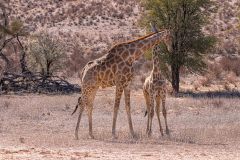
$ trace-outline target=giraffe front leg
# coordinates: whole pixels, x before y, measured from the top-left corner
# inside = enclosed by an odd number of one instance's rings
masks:
[[[152,92],[150,95],[150,104],[148,118],[149,118],[148,122],[149,120],[149,125],[148,136],[150,137],[152,133],[152,121],[154,114],[154,98]]]
[[[124,88],[125,102],[125,106],[127,114],[129,126],[130,132],[133,138],[135,138],[135,136],[132,123],[131,115],[130,100],[130,90],[129,86],[128,86]]]
[[[150,104],[149,107],[147,109],[147,123],[146,134],[148,135],[150,128],[150,114],[151,110],[150,109]]]
[[[167,123],[167,112],[165,106],[165,104],[166,98],[163,98],[162,101],[162,112],[164,117],[166,128],[166,134],[169,135],[170,134]]]
[[[146,104],[146,109],[147,111],[146,112],[148,117],[147,120],[147,124],[146,135],[149,131],[149,120],[150,106],[150,99],[149,95],[144,87],[143,92]]]
[[[160,120],[160,96],[157,96],[156,99],[156,110],[155,110],[158,120],[160,131],[160,132],[163,137],[163,131],[162,126]]]
[[[116,86],[115,102],[114,107],[113,120],[112,131],[112,135],[114,139],[117,138],[116,135],[115,131],[116,127],[116,123],[117,117],[118,112],[121,98],[123,90],[123,88],[118,86]]]

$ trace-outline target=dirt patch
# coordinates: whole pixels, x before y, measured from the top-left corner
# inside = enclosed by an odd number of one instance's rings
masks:
[[[153,135],[150,139],[146,135],[146,118],[144,117],[145,107],[145,103],[141,91],[133,91],[131,101],[133,125],[138,139],[132,139],[129,134],[127,118],[123,98],[121,102],[117,123],[117,133],[118,139],[111,139],[111,132],[112,118],[114,99],[114,89],[106,89],[98,92],[94,103],[93,122],[94,140],[88,139],[88,125],[87,116],[85,111],[81,122],[79,134],[80,140],[74,140],[74,131],[77,119],[77,115],[70,116],[77,101],[78,95],[62,96],[30,95],[25,95],[21,96],[11,95],[1,96],[0,101],[0,159],[22,159],[26,160],[31,159],[68,159],[72,160],[79,159],[179,159],[239,159],[240,147],[240,99],[218,98],[211,99],[207,98],[177,98],[167,97],[167,105],[169,127],[171,134],[169,138],[165,135],[161,138],[156,118],[154,116],[153,127]],[[162,126],[164,124],[162,118]]]

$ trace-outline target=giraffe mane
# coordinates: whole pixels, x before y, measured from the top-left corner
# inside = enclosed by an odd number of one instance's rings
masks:
[[[159,32],[154,32],[152,33],[151,33],[147,35],[140,37],[134,40],[132,40],[125,42],[119,44],[129,44],[136,41],[144,39],[153,35]]]
[[[114,46],[110,48],[108,52],[109,52],[115,48],[120,47],[118,46],[129,44],[140,40],[144,39],[153,35],[164,31],[164,29],[159,30],[158,32],[154,32],[150,33],[149,34],[138,38],[134,40],[126,41],[128,42],[121,42],[114,45],[112,45]]]
[[[138,41],[138,40],[141,40],[146,38],[152,36],[152,35],[156,34],[156,32],[154,32],[147,35],[138,38],[134,40],[128,41],[126,42],[117,43],[117,44],[113,45],[113,47],[112,46],[110,50],[112,50],[114,48],[122,44],[129,44]],[[158,32],[157,33],[158,33]]]
[[[164,29],[160,29],[159,31],[150,33],[150,34],[140,37],[134,40],[126,41],[128,42],[118,43],[121,44],[129,44],[136,41],[144,39],[158,33],[165,31]]]

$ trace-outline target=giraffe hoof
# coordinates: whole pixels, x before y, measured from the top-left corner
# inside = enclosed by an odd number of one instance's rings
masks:
[[[93,135],[89,135],[89,139],[95,139]]]
[[[161,134],[162,138],[164,135],[162,131]]]
[[[79,140],[79,138],[77,134],[75,136],[75,140]]]
[[[133,139],[137,139],[138,138],[136,134],[132,134],[131,136]]]
[[[160,133],[163,138],[164,135],[162,128],[161,130],[160,128]]]
[[[151,137],[152,133],[151,131],[147,131],[147,136],[150,137]]]
[[[116,135],[112,135],[112,140],[116,140],[118,137]]]
[[[169,129],[166,129],[166,133],[169,137],[170,134]]]
[[[112,140],[116,140],[118,137],[114,135],[113,137],[112,135]]]

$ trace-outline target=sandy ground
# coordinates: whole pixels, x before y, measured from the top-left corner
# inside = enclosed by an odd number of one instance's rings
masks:
[[[153,126],[153,135],[150,139],[145,135],[146,123],[146,119],[143,115],[145,110],[145,103],[141,91],[133,91],[131,100],[133,125],[138,138],[133,140],[129,134],[128,126],[123,98],[122,99],[117,124],[117,129],[118,139],[111,139],[111,131],[112,115],[114,100],[114,89],[106,89],[98,92],[95,102],[93,117],[93,127],[95,139],[88,139],[88,126],[86,113],[84,113],[81,123],[79,134],[80,140],[74,140],[74,131],[78,114],[71,116],[78,96],[77,94],[65,96],[29,95],[6,95],[0,97],[0,160],[17,159],[25,160],[60,159],[74,160],[81,159],[164,159],[204,159],[229,160],[240,159],[240,99],[232,99],[220,98],[209,99],[207,98],[195,99],[189,97],[185,98],[175,98],[169,97],[167,100],[168,120],[171,133],[170,137],[164,136],[160,136],[156,117],[154,117]],[[164,124],[162,118],[162,126]]]

